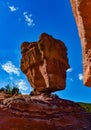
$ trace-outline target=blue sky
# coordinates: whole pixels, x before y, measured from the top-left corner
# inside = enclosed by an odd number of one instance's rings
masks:
[[[10,84],[14,83],[15,84],[19,87],[22,93],[29,93],[32,89],[29,84],[24,74],[21,72],[20,67],[21,51],[20,47],[22,42],[27,41],[37,41],[40,34],[44,32],[45,32],[51,35],[55,38],[62,40],[64,42],[68,49],[68,53],[69,63],[71,67],[67,72],[67,83],[66,88],[65,90],[56,92],[61,98],[68,99],[73,101],[82,102],[91,102],[91,88],[87,87],[83,85],[83,81],[82,58],[82,52],[81,45],[76,25],[72,12],[69,0],[45,0],[47,1],[39,0],[0,0],[0,87],[3,87],[9,83]]]

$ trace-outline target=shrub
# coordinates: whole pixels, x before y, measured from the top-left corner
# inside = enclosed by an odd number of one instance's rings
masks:
[[[19,89],[16,85],[13,85],[13,87],[10,86],[10,84],[7,84],[5,87],[0,89],[0,91],[2,91],[6,93],[7,94],[13,95],[18,94],[20,94]]]
[[[19,94],[19,87],[18,89],[15,85],[15,87],[13,87],[12,91],[12,95],[17,94]]]

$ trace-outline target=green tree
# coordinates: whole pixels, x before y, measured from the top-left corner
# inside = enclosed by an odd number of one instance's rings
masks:
[[[19,94],[19,88],[16,86],[14,86],[12,90],[12,95],[17,94]]]
[[[10,94],[12,94],[12,89],[8,83],[5,87],[5,93]]]
[[[0,91],[3,91],[7,94],[13,95],[12,96],[16,94],[20,94],[20,92],[18,86],[14,84],[13,84],[12,88],[10,84],[7,84],[5,87],[0,89]]]
[[[6,88],[1,87],[3,88],[0,88],[0,91],[3,91],[4,93],[5,89]]]

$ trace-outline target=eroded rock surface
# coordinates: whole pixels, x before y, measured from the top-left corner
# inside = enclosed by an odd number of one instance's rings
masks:
[[[70,0],[71,2],[72,7],[73,11],[76,21],[78,28],[79,33],[82,45],[83,56],[83,60],[84,76],[84,83],[86,86],[90,86],[91,88],[91,0]]]
[[[1,97],[0,102],[0,130],[91,130],[91,113],[89,113],[87,112],[76,103],[67,100],[61,99],[54,95],[46,95],[43,94],[34,96],[23,95],[19,95],[7,98],[2,99]]]
[[[59,40],[55,39],[51,36],[47,34],[43,33],[40,37],[38,42],[31,42],[33,43],[24,42],[21,47],[22,51],[21,69],[24,72],[28,79],[31,85],[34,89],[34,91],[35,93],[40,92],[44,92],[48,93],[53,92],[55,91],[64,89],[66,85],[66,71],[69,67],[67,56],[67,50],[63,42]]]

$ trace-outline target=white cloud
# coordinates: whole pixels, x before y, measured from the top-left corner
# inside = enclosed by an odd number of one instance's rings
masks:
[[[13,6],[9,6],[10,11],[13,12],[17,11],[19,9]]]
[[[13,76],[10,76],[10,80],[12,81],[14,79]]]
[[[72,82],[74,81],[72,78],[68,78],[66,79]]]
[[[66,73],[67,72],[72,72],[73,70],[74,69],[71,68],[67,69]]]
[[[23,14],[25,18],[25,22],[26,21],[28,26],[34,26],[35,24],[32,18],[31,19],[32,15],[33,14],[28,14],[28,12],[24,12]]]
[[[71,81],[73,82],[74,81],[71,77],[70,80]]]
[[[80,73],[78,75],[79,80],[83,80],[83,75],[84,74]]]
[[[19,80],[15,82],[17,83],[15,83],[21,92],[22,90],[24,94],[24,90],[25,92],[28,88],[25,81],[22,79]]]
[[[8,73],[9,74],[16,74],[18,77],[20,74],[19,69],[10,61],[6,62],[6,63],[1,65],[2,69]]]

